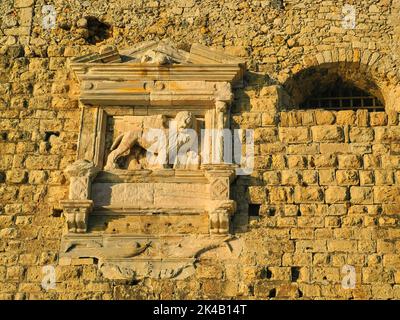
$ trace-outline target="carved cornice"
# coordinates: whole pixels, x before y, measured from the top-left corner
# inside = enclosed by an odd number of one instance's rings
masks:
[[[117,49],[108,47],[97,54],[93,54],[73,59],[70,66],[77,76],[81,84],[81,100],[84,104],[113,106],[118,105],[143,105],[147,106],[174,105],[212,105],[220,83],[228,83],[235,87],[243,86],[242,79],[246,66],[244,61],[198,44],[192,46],[190,53],[173,47],[164,43],[149,42],[151,43],[140,44],[135,48],[127,49],[119,53]]]

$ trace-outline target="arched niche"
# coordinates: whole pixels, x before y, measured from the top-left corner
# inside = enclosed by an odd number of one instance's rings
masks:
[[[283,85],[285,90],[291,98],[291,108],[300,109],[318,108],[338,110],[355,109],[361,108],[375,111],[384,110],[388,99],[388,83],[382,79],[376,78],[369,70],[358,63],[345,63],[337,62],[335,63],[327,63],[309,67],[302,70],[287,79]]]

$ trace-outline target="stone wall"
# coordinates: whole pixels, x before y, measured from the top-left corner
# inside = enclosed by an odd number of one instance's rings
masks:
[[[114,0],[110,1],[53,1],[57,14],[57,27],[51,30],[42,29],[42,6],[49,3],[42,0],[2,0],[0,7],[0,299],[103,299],[262,298],[400,298],[398,209],[400,144],[399,111],[399,48],[397,44],[400,34],[398,23],[399,1],[380,0],[348,1],[357,7],[357,26],[353,31],[341,28],[342,1],[289,0],[279,1],[171,1]],[[225,49],[227,53],[246,58],[249,71],[246,75],[246,87],[237,91],[233,107],[232,128],[255,128],[256,151],[255,168],[253,175],[237,179],[233,192],[239,204],[235,219],[236,233],[242,244],[237,259],[218,260],[218,252],[207,253],[197,265],[196,274],[187,280],[163,280],[145,279],[132,283],[104,280],[93,258],[75,266],[59,265],[58,254],[64,220],[58,202],[67,196],[68,188],[63,169],[75,160],[80,120],[77,81],[68,67],[69,58],[98,51],[100,45],[111,44],[121,48],[146,40],[169,38],[183,48],[194,42]],[[385,103],[386,112],[348,111],[284,111],[293,108],[295,88],[302,88],[295,76],[311,67],[319,67],[334,71],[367,91],[376,87]],[[41,286],[42,266],[56,266],[56,288],[46,291]],[[354,266],[356,271],[356,289],[343,289],[341,282],[344,276],[341,272],[344,265]],[[248,216],[249,204],[259,210],[260,217]]]

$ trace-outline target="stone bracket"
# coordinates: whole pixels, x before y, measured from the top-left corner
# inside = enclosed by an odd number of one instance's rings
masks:
[[[93,200],[63,200],[60,202],[63,208],[64,215],[66,218],[67,228],[69,233],[83,233],[87,232],[88,219],[89,215],[92,210],[93,206]]]
[[[236,202],[230,199],[230,185],[233,181],[235,176],[234,172],[235,172],[231,165],[214,165],[208,167],[205,174],[210,183],[210,193],[211,201],[209,209],[209,222],[210,220],[209,228],[211,234],[228,234],[230,231],[230,227],[231,217],[236,209]]]

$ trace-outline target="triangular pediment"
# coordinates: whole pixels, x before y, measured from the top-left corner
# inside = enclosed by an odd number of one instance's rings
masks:
[[[168,41],[164,40],[162,41],[148,41],[137,44],[129,48],[119,50],[112,46],[105,46],[100,49],[99,53],[90,54],[72,59],[72,64],[93,63],[121,63],[150,64],[166,65],[181,64],[235,64],[245,66],[245,61],[236,57],[229,55],[222,51],[199,44],[193,44],[189,51],[180,49],[174,44]]]

